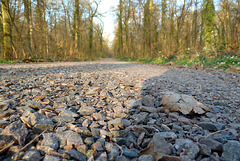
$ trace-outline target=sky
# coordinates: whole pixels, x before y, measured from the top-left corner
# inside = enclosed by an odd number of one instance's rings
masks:
[[[112,11],[112,7],[116,8],[119,2],[119,0],[102,0],[99,6],[98,12],[103,14],[103,18],[102,19],[104,23],[104,38],[106,38],[108,37],[110,41],[112,41],[114,37],[114,33],[115,21],[116,16],[114,16],[114,13]]]

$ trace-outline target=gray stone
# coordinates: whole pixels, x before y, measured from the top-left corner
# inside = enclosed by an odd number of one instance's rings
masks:
[[[70,123],[74,123],[75,122],[75,118],[74,117],[62,116],[55,116],[54,118],[53,116],[53,121],[57,122],[58,123],[63,123],[61,122]]]
[[[116,159],[116,161],[131,161],[129,159],[124,156],[118,156]]]
[[[194,142],[192,140],[186,139],[176,139],[175,144],[174,145],[175,149],[180,151],[184,148],[185,149],[189,149],[192,145],[193,147]]]
[[[206,122],[202,122],[198,123],[198,125],[199,126],[206,130],[213,131],[218,131],[224,129],[225,125],[223,124],[218,123]]]
[[[203,144],[199,144],[200,150],[200,154],[204,156],[210,156],[211,154],[211,150],[207,145]]]
[[[73,131],[69,130],[64,132],[54,133],[54,134],[59,140],[61,143],[62,145],[65,141],[66,143],[66,145],[77,145],[75,146],[83,144],[83,141],[81,137],[78,133],[77,133]]]
[[[59,146],[58,138],[56,137],[51,133],[46,133],[44,134],[43,135],[43,139],[41,143],[42,146],[48,146],[54,149],[55,150],[57,150]]]
[[[142,100],[142,104],[145,106],[150,107],[154,107],[155,98],[149,95],[147,95],[143,97]]]
[[[82,107],[78,110],[78,114],[79,113],[84,116],[92,115],[92,114],[96,112],[96,109],[94,107],[90,106],[85,106],[87,107]]]
[[[101,113],[93,113],[92,115],[95,120],[97,121],[101,121],[106,120],[106,116],[105,116]]]
[[[65,152],[68,154],[74,159],[82,161],[87,161],[87,157],[82,154],[81,153],[74,149],[70,150],[66,150]]]
[[[216,151],[220,151],[220,153],[223,149],[223,145],[219,142],[210,138],[202,138],[199,142],[199,143],[207,145],[211,150]]]
[[[225,145],[224,143],[223,150],[222,159],[227,161],[227,160],[231,161],[229,160],[234,161],[239,161],[240,159],[240,143],[237,141],[228,141]]]
[[[24,160],[31,161],[39,161],[43,158],[39,155],[41,154],[36,150],[29,150],[31,151],[27,151],[25,155],[24,155],[22,159]]]
[[[0,137],[5,137],[6,135],[6,137],[10,136],[11,138],[11,136],[21,145],[23,145],[27,136],[28,132],[28,131],[24,124],[23,124],[19,121],[12,123],[5,128],[1,133]]]
[[[117,119],[110,120],[108,123],[109,130],[110,129],[114,127],[124,128],[122,120],[122,118],[115,118]]]
[[[154,161],[154,157],[151,155],[141,155],[138,159],[138,161]]]
[[[138,114],[137,113],[135,120],[136,124],[146,124],[148,120],[148,115],[150,114],[143,112]]]
[[[159,136],[164,138],[165,139],[176,139],[177,137],[177,135],[173,132],[161,132],[157,134],[159,135]]]
[[[173,148],[172,144],[168,143],[162,136],[161,133],[155,133],[153,137],[153,140],[152,140],[154,144],[154,151],[159,151],[166,155],[168,155],[172,154],[173,150]]]
[[[62,110],[60,114],[61,116],[74,117],[75,118],[80,116],[78,114],[66,109],[65,109],[63,110]]]
[[[4,111],[5,110],[8,108],[8,103],[2,102],[0,102],[0,110]]]
[[[45,130],[49,131],[53,131],[53,130],[55,126],[53,122],[52,123],[52,119],[45,119],[47,120],[42,120],[38,122],[34,125],[33,130],[35,133],[40,133]]]
[[[194,145],[190,147],[187,153],[187,155],[188,155],[190,159],[195,159],[198,155],[198,154],[200,151],[200,149],[197,144],[194,144]]]
[[[88,147],[84,144],[77,146],[77,150],[84,155],[88,154],[87,153]]]
[[[61,159],[57,157],[49,155],[46,155],[43,160],[44,161],[61,161]]]
[[[124,155],[129,158],[131,159],[139,157],[138,151],[135,149],[129,149],[124,145],[122,146],[123,154]]]

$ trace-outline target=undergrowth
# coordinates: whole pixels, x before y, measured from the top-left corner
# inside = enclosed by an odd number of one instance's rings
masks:
[[[15,62],[11,60],[7,61],[2,59],[0,59],[0,65],[1,63],[10,64],[15,63]]]
[[[227,70],[239,70],[240,68],[240,56],[238,55],[233,55],[209,56],[202,55],[198,56],[187,56],[189,55],[179,56],[171,55],[167,57],[148,58],[136,59],[116,59],[118,60],[130,62],[139,62],[144,63],[161,64],[171,65],[182,66],[191,67],[202,68],[218,69]]]

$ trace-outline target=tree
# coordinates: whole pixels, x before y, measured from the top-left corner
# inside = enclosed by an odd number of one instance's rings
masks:
[[[13,56],[12,48],[11,37],[11,26],[10,21],[11,23],[9,12],[9,0],[3,0],[2,3],[2,12],[3,28],[3,39],[4,53],[4,57],[8,60],[13,60],[14,57]]]
[[[202,21],[203,25],[204,37],[206,47],[209,47],[214,44],[213,43],[215,32],[215,8],[213,2],[213,0],[203,0],[203,9],[202,13],[203,19],[203,23]]]

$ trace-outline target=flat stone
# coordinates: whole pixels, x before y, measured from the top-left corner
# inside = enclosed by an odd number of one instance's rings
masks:
[[[101,113],[93,113],[92,116],[96,121],[101,121],[106,120],[106,116],[105,116]]]
[[[88,148],[87,145],[83,144],[78,146],[77,145],[77,150],[84,155],[88,154],[87,153]]]
[[[173,150],[173,148],[172,144],[168,143],[161,134],[162,133],[155,133],[153,137],[154,148],[155,151],[159,151],[166,155],[168,155],[172,154]]]
[[[206,122],[201,122],[197,124],[199,125],[197,126],[199,126],[206,130],[213,131],[217,131],[221,130],[225,128],[225,125],[223,124],[218,123]]]
[[[54,149],[55,150],[57,150],[59,146],[58,138],[56,137],[51,133],[46,133],[44,134],[43,135],[43,139],[41,143],[42,146],[48,146]]]
[[[124,145],[122,146],[123,154],[124,155],[129,158],[131,159],[139,157],[138,151],[135,149],[129,149]]]
[[[99,141],[96,142],[92,144],[92,148],[97,151],[104,151],[104,149],[101,142]]]
[[[83,144],[83,141],[81,137],[78,133],[77,133],[73,131],[69,130],[67,131],[56,133],[54,133],[55,136],[60,139],[62,145],[63,142],[66,142],[66,145],[75,145],[75,146]]]
[[[199,143],[207,145],[211,150],[216,151],[221,151],[219,152],[223,151],[223,145],[219,142],[210,138],[202,138],[199,142]]]
[[[0,120],[0,128],[4,128],[9,125],[9,122],[4,120]]]
[[[0,102],[0,110],[4,111],[5,110],[8,108],[8,103],[2,102]]]
[[[174,145],[175,149],[181,151],[184,147],[184,149],[188,149],[195,144],[194,143],[192,140],[188,139],[176,139],[175,144]]]
[[[84,116],[92,115],[92,114],[96,112],[96,109],[94,107],[90,106],[85,106],[87,107],[82,107],[78,110],[78,114],[79,113]]]
[[[68,154],[73,158],[80,161],[87,161],[87,157],[85,156],[81,153],[74,149],[70,150],[66,150],[65,152]]]
[[[237,141],[228,141],[227,143],[223,145],[223,153],[221,158],[224,160],[239,161],[240,159],[240,143]]]
[[[109,130],[110,129],[114,127],[124,128],[122,120],[122,118],[115,118],[117,119],[110,120],[108,123]]]
[[[4,136],[8,136],[12,137],[11,136],[16,140],[17,140],[20,145],[24,145],[24,143],[28,133],[28,131],[24,124],[19,121],[15,122],[14,122],[7,126],[1,133],[0,137]]]
[[[45,155],[44,159],[42,160],[45,161],[61,161],[61,159],[57,157],[49,155]]]
[[[127,157],[123,156],[118,156],[116,159],[116,161],[130,161]]]
[[[198,154],[200,151],[200,149],[197,144],[195,144],[189,148],[187,154],[190,159],[195,159],[198,155]]]
[[[181,159],[180,157],[174,156],[165,155],[160,159],[158,160],[161,161],[189,161],[187,160]],[[188,160],[191,161],[191,160],[192,159]]]
[[[142,104],[145,106],[150,107],[154,107],[155,98],[149,95],[147,95],[143,97],[142,100]]]
[[[27,151],[25,155],[24,155],[22,159],[24,160],[33,161],[40,161],[42,158],[40,154],[37,150],[29,150],[31,151]]]
[[[53,131],[53,130],[55,126],[53,122],[52,123],[52,119],[45,119],[47,120],[42,120],[36,123],[33,128],[33,132],[38,133],[40,133],[45,130],[49,131]]]
[[[54,121],[58,123],[63,123],[61,122],[70,123],[74,123],[75,122],[75,118],[74,117],[62,116],[55,116],[53,117],[53,121]]]
[[[157,134],[160,136],[158,137],[163,137],[165,139],[176,139],[177,137],[177,135],[173,132],[161,132]]]
[[[65,109],[61,111],[60,116],[74,117],[75,118],[80,116],[78,114],[66,109]]]
[[[154,161],[154,157],[151,155],[141,155],[138,159],[138,161]]]
[[[137,123],[135,124],[146,124],[147,123],[149,114],[144,112],[137,114],[134,121]]]
[[[203,144],[199,144],[200,150],[200,154],[204,156],[210,156],[211,154],[211,150],[207,145]]]

